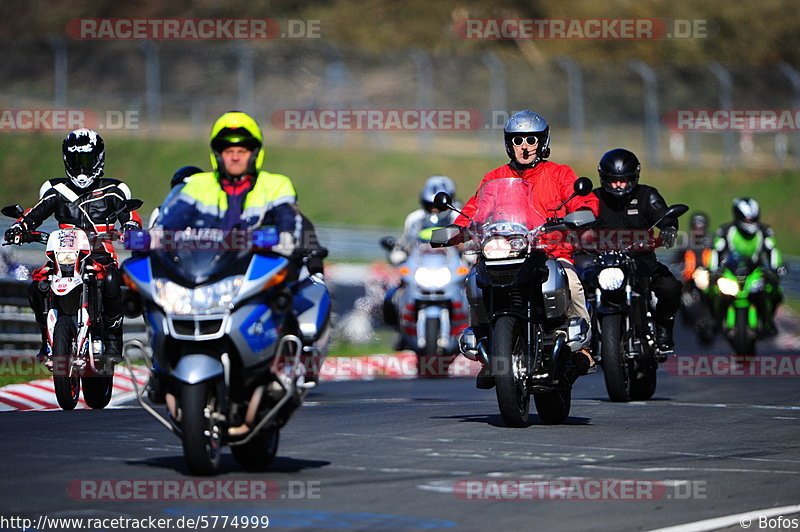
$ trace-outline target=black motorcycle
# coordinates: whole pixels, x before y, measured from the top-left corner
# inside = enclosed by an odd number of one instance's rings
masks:
[[[578,211],[561,218],[547,218],[532,207],[530,185],[521,178],[504,178],[484,182],[477,194],[477,209],[467,232],[479,251],[473,276],[481,289],[490,331],[486,340],[464,339],[467,344],[474,342],[477,358],[490,374],[491,383],[486,388],[495,387],[501,416],[507,425],[517,427],[527,426],[531,394],[539,417],[546,424],[560,424],[568,417],[571,405],[571,388],[580,373],[581,354],[573,354],[586,339],[590,326],[583,320],[565,318],[571,297],[564,267],[543,250],[540,239],[545,234],[587,226],[595,221],[591,211]],[[431,246],[440,247],[462,243],[467,235],[453,226],[434,231]],[[591,193],[592,185],[588,178],[579,178],[575,184],[575,192],[570,198]],[[444,192],[435,198],[438,209],[453,208],[451,200]]]
[[[595,358],[600,360],[609,397],[613,401],[647,400],[654,395],[657,383],[657,369],[660,361],[655,338],[655,308],[650,296],[649,277],[637,271],[637,263],[630,253],[642,246],[650,248],[658,241],[635,240],[622,249],[600,250],[591,267],[585,271],[583,276],[588,298],[592,305],[593,351]],[[665,213],[650,229],[654,228],[663,218],[677,217],[688,211],[688,206],[679,204],[670,207]]]

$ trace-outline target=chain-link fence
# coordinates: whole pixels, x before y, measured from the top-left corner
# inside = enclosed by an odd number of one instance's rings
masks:
[[[529,107],[550,120],[555,160],[594,159],[611,147],[624,146],[641,153],[650,165],[800,167],[800,135],[794,113],[800,112],[800,74],[791,66],[753,67],[712,64],[651,66],[641,62],[579,64],[565,56],[534,64],[517,52],[456,55],[413,49],[374,52],[341,48],[322,40],[252,42],[190,41],[77,41],[53,38],[35,41],[7,40],[2,43],[0,107],[0,130],[38,129],[14,118],[16,110],[72,109],[88,111],[99,127],[141,135],[203,137],[218,114],[234,108],[249,111],[265,125],[271,142],[313,142],[331,146],[364,145],[385,149],[403,149],[465,153],[497,153],[498,130],[509,113]],[[731,117],[740,111],[780,112],[776,128],[760,121],[755,128],[731,126]],[[676,122],[676,117],[723,110],[723,120]],[[391,121],[395,110],[416,110],[412,120]],[[433,120],[425,122],[424,110],[439,110]],[[367,111],[378,111],[367,120]]]

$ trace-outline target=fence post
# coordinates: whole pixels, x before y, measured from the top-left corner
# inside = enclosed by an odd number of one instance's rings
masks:
[[[245,112],[250,113],[254,113],[254,73],[253,54],[252,49],[246,44],[240,43],[235,46],[235,51],[239,61],[238,78],[238,107]]]
[[[781,71],[789,80],[792,86],[792,108],[795,113],[800,109],[800,72],[789,64],[784,62],[780,66]],[[792,152],[795,167],[800,167],[800,132],[796,131],[791,133],[792,141]]]
[[[506,72],[504,65],[494,52],[489,51],[482,54],[482,61],[489,71],[490,78],[489,91],[489,115],[485,117],[484,132],[484,139],[489,148],[490,152],[494,152],[499,138],[496,128],[503,125],[497,123],[497,118],[501,116],[507,116],[509,111],[507,108],[507,95]]]
[[[148,127],[152,133],[158,131],[160,125],[161,103],[161,91],[160,68],[158,46],[152,41],[142,41],[141,48],[145,57],[146,83],[146,93],[145,97],[146,103]]]
[[[732,111],[732,79],[729,72],[718,62],[711,62],[710,67],[711,71],[717,79],[720,85],[719,100],[721,110]],[[733,167],[736,157],[736,140],[734,131],[727,131],[723,133],[723,165],[727,168]]]
[[[67,89],[68,61],[67,48],[63,40],[59,37],[52,37],[47,40],[54,51],[54,107],[58,109],[62,109],[66,108],[67,103]]]
[[[568,79],[568,97],[569,105],[568,109],[569,121],[573,151],[572,157],[574,158],[580,155],[583,151],[585,119],[583,96],[583,83],[582,72],[579,66],[572,58],[565,56],[558,56],[555,61],[566,71]]]
[[[416,105],[418,110],[432,109],[432,94],[433,90],[432,75],[433,68],[431,59],[427,52],[420,48],[414,48],[409,51],[409,55],[415,66],[417,79]],[[434,132],[429,130],[425,130],[419,129],[418,136],[419,149],[423,151],[429,151],[434,138]]]
[[[657,77],[653,69],[648,64],[641,60],[633,60],[630,65],[633,70],[642,77],[644,85],[644,118],[645,140],[649,166],[654,167],[660,167],[659,140],[659,123],[658,110]]]

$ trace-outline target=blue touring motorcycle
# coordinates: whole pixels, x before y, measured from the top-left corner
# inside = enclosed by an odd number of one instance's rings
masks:
[[[280,430],[318,381],[329,337],[331,303],[327,287],[286,258],[269,249],[278,241],[273,227],[249,232],[237,232],[239,242],[232,245],[230,232],[223,239],[211,229],[190,229],[178,232],[161,232],[161,238],[171,234],[171,242],[157,242],[158,231],[140,235],[145,242],[138,242],[135,234],[128,238],[130,248],[146,248],[150,251],[136,254],[123,264],[124,280],[141,305],[152,349],[152,373],[149,401],[167,403],[167,415],[160,414],[138,391],[139,404],[182,440],[185,460],[192,474],[212,474],[218,472],[222,448],[229,445],[235,460],[247,470],[265,469],[276,455]],[[311,252],[323,257],[327,250]]]

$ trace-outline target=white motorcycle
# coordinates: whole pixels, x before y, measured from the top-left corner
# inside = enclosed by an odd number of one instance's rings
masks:
[[[104,356],[103,325],[101,310],[102,295],[99,281],[103,274],[103,268],[90,260],[92,248],[90,237],[84,230],[76,228],[62,228],[50,233],[31,231],[16,235],[13,241],[3,244],[45,243],[48,263],[33,274],[33,278],[38,281],[38,289],[46,293],[45,302],[47,337],[49,352],[45,365],[53,372],[54,388],[58,404],[63,410],[72,410],[77,406],[82,386],[84,399],[89,408],[103,409],[111,400],[115,364],[122,360]],[[2,214],[17,219],[23,215],[23,209],[18,205],[2,208]],[[141,206],[142,201],[129,199],[121,212],[133,210]],[[114,238],[117,234],[110,232],[91,236],[91,238]]]

